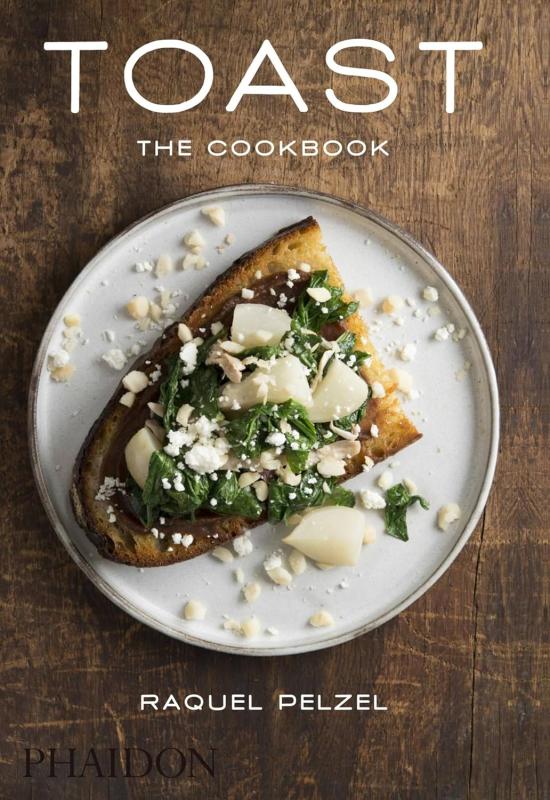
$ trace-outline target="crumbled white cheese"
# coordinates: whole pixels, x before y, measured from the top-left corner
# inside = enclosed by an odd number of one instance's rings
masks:
[[[371,385],[372,397],[375,398],[381,398],[385,396],[386,392],[384,387],[382,383],[378,381],[374,381]]]
[[[124,492],[125,487],[125,483],[118,478],[109,476],[106,476],[98,490],[97,494],[95,496],[95,500],[104,501],[113,497],[117,491]]]
[[[173,271],[173,262],[172,257],[168,254],[161,254],[156,262],[155,273],[157,277],[165,276]]]
[[[418,490],[416,484],[409,478],[404,478],[403,481],[404,484],[408,490],[412,495],[416,494]]]
[[[152,272],[153,268],[153,264],[148,261],[143,261],[139,262],[135,262],[134,269],[136,273]]]
[[[426,301],[433,302],[437,302],[439,297],[438,290],[434,287],[430,286],[426,286],[422,292],[422,296]]]
[[[243,557],[248,555],[252,552],[253,548],[252,541],[248,535],[244,534],[233,539],[233,547],[236,553],[239,557]]]
[[[310,626],[317,627],[328,627],[334,625],[334,619],[332,615],[327,611],[325,609],[321,609],[313,614],[308,621]]]
[[[359,492],[361,502],[364,508],[368,510],[380,510],[386,507],[385,499],[377,492],[367,489]]]
[[[207,267],[209,263],[200,253],[187,253],[182,260],[182,264],[181,265],[183,270],[195,269],[196,270],[201,270]]]
[[[415,343],[409,342],[402,347],[399,352],[399,355],[402,361],[408,362],[414,360],[416,354],[417,348]]]
[[[241,289],[241,296],[243,299],[250,300],[254,298],[254,291],[246,287]]]
[[[194,539],[193,535],[189,534],[186,534],[182,536],[181,542],[182,546],[186,547],[187,548],[193,543]]]
[[[186,604],[184,610],[184,616],[186,620],[190,621],[203,620],[206,615],[206,608],[202,602],[198,600],[189,600]]]
[[[286,438],[284,434],[279,431],[274,431],[268,435],[265,440],[267,443],[277,447],[283,446],[286,442]]]
[[[449,332],[446,326],[444,326],[437,329],[433,335],[433,337],[436,341],[441,342],[447,340],[449,337]]]
[[[458,330],[453,333],[453,341],[457,342],[462,340],[466,334],[467,333],[466,329],[463,328],[459,328]]]
[[[437,521],[438,526],[442,531],[446,531],[449,525],[459,519],[461,515],[461,508],[455,503],[448,503],[441,507],[438,512]]]
[[[192,230],[185,235],[183,240],[185,245],[191,249],[200,249],[204,247],[206,243],[205,240],[198,230]]]
[[[213,445],[196,443],[185,453],[184,460],[187,466],[194,471],[200,474],[211,473],[223,467],[227,460],[227,453],[222,452],[219,448]]]
[[[279,632],[277,628],[273,626],[270,626],[266,628],[266,632],[270,635],[274,637],[279,635]]]
[[[391,469],[386,469],[380,476],[377,482],[378,486],[385,491],[389,489],[392,485],[394,481],[393,473]]]
[[[125,365],[127,361],[127,358],[124,352],[118,348],[115,348],[110,350],[103,354],[101,358],[106,363],[113,369],[117,370],[121,370]]]
[[[210,327],[211,332],[213,336],[217,335],[219,333],[223,330],[223,323],[219,321],[215,321],[217,322],[212,323]]]
[[[378,426],[374,423],[373,423],[370,428],[370,434],[373,438],[377,438],[379,435],[379,430]]]
[[[390,370],[390,377],[395,381],[397,390],[407,396],[411,396],[413,389],[413,378],[411,374],[401,369],[395,368]]]
[[[69,363],[70,358],[68,353],[64,350],[62,350],[53,352],[48,355],[48,369],[51,371],[59,369],[65,366]]]
[[[224,238],[224,243],[229,246],[231,245],[235,242],[236,238],[235,234],[230,232]]]
[[[381,310],[385,313],[391,315],[400,309],[403,305],[403,300],[400,296],[396,295],[390,295],[384,299],[381,305]]]
[[[198,346],[195,340],[184,343],[179,352],[179,357],[183,364],[183,375],[190,375],[196,368],[198,352]]]
[[[155,369],[150,373],[149,378],[149,385],[152,385],[157,382],[160,378],[162,374],[162,370],[160,365],[159,364],[155,364]]]

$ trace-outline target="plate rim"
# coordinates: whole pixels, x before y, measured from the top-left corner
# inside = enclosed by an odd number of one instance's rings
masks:
[[[325,192],[268,182],[230,184],[193,193],[158,208],[131,223],[102,246],[77,275],[62,296],[51,315],[38,347],[30,376],[27,415],[27,429],[32,472],[44,510],[58,538],[75,563],[100,592],[127,614],[157,631],[180,641],[210,650],[238,655],[269,657],[300,654],[329,648],[352,640],[384,624],[402,612],[429,590],[454,562],[473,533],[485,508],[492,484],[497,461],[500,430],[499,392],[496,374],[489,347],[482,329],[470,304],[455,281],[435,256],[410,233],[378,213],[358,203]],[[50,340],[58,321],[60,312],[105,254],[133,231],[156,217],[198,201],[230,195],[257,195],[261,194],[290,195],[323,202],[355,213],[396,236],[432,268],[462,309],[479,346],[490,394],[490,440],[488,457],[483,479],[475,505],[461,535],[448,555],[422,584],[392,608],[371,621],[352,630],[317,641],[291,645],[260,648],[207,640],[183,628],[175,628],[134,605],[97,572],[84,556],[68,534],[49,495],[39,456],[37,439],[38,387]]]

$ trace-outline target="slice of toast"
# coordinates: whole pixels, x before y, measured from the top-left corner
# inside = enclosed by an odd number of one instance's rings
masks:
[[[177,529],[182,535],[191,533],[194,541],[188,546],[173,544],[169,534],[164,540],[150,532],[133,516],[127,513],[107,512],[108,507],[116,504],[116,497],[109,484],[123,473],[123,454],[125,443],[149,416],[147,402],[158,397],[158,383],[137,395],[135,405],[130,409],[119,402],[125,389],[120,385],[85,440],[76,462],[70,493],[76,518],[103,555],[115,561],[136,566],[162,566],[190,559],[232,539],[265,520],[251,521],[240,517],[225,517],[206,512],[192,522],[180,520]],[[195,335],[220,317],[231,303],[240,298],[242,287],[252,287],[262,281],[307,263],[314,270],[327,270],[330,284],[342,286],[342,280],[324,244],[319,224],[311,216],[279,232],[257,248],[243,255],[211,284],[181,319]],[[367,366],[363,366],[361,372],[370,385],[377,381],[385,387],[385,396],[370,400],[360,427],[369,432],[373,424],[378,427],[378,436],[362,438],[360,452],[347,462],[347,471],[342,481],[359,474],[367,456],[378,462],[392,455],[418,439],[421,435],[403,412],[395,393],[395,383],[376,355],[365,324],[357,312],[342,322],[345,328],[355,333],[358,347],[374,355]],[[132,367],[150,374],[181,346],[175,323],[160,337],[149,352],[139,358]]]

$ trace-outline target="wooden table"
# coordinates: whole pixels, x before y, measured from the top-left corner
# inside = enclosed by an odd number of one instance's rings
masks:
[[[326,798],[529,799],[548,797],[548,747],[543,748],[543,670],[548,667],[548,631],[543,622],[543,571],[548,558],[548,463],[542,415],[549,410],[542,328],[547,319],[549,228],[548,124],[543,124],[543,54],[547,49],[548,4],[542,2],[314,2],[92,2],[8,2],[2,39],[2,384],[3,456],[2,661],[2,798]],[[267,181],[318,189],[363,203],[407,228],[445,264],[473,304],[490,342],[499,378],[502,406],[502,441],[496,481],[480,525],[454,565],[424,597],[383,628],[329,651],[278,659],[249,659],[205,652],[162,637],[120,612],[85,579],[55,538],[35,491],[27,454],[26,401],[32,361],[47,320],[65,289],[102,244],[141,215],[197,190],[239,182]],[[143,779],[24,779],[24,747],[141,747],[156,750],[168,745],[216,747],[216,776],[169,780],[153,774]],[[162,37],[194,41],[212,57],[215,77],[209,97],[197,109],[177,115],[150,113],[131,102],[122,83],[123,64],[137,46]],[[389,68],[381,54],[369,54],[369,65],[392,72],[399,84],[399,98],[387,111],[368,115],[344,113],[328,104],[323,91],[330,85],[345,100],[380,99],[380,84],[330,75],[324,64],[325,51],[334,41],[369,36],[392,46],[397,60]],[[388,139],[389,158],[208,158],[199,151],[209,139]],[[301,114],[287,97],[245,98],[233,115],[223,109],[262,40],[269,36],[307,101],[310,112]],[[251,692],[267,706],[262,713],[138,713],[140,692]],[[136,85],[154,99],[175,103],[196,91],[199,72],[189,58],[169,50],[143,60],[136,70]],[[270,699],[282,689],[293,693],[376,691],[390,707],[389,713],[276,713]],[[457,112],[443,113],[443,56],[418,51],[419,40],[483,40],[484,51],[457,57]],[[69,113],[69,55],[42,51],[44,40],[108,40],[108,52],[82,55],[81,114]],[[189,159],[140,157],[137,139],[192,139],[198,154]],[[347,54],[348,63],[359,63],[360,54]]]

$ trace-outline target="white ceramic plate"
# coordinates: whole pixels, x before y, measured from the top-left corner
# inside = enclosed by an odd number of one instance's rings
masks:
[[[304,652],[338,644],[366,632],[393,617],[425,592],[454,560],[472,532],[486,502],[495,467],[498,439],[498,395],[493,366],[480,326],[459,288],[434,257],[402,230],[368,210],[332,197],[284,187],[247,185],[217,189],[178,201],[133,225],[103,248],[79,275],[61,301],[46,330],[35,364],[30,396],[30,435],[33,465],[41,497],[56,532],[71,556],[98,588],[130,615],[166,634],[203,647],[253,655],[273,655]],[[384,534],[381,512],[364,512],[378,532],[375,543],[364,547],[358,567],[322,571],[312,565],[287,588],[276,587],[267,580],[261,564],[267,555],[280,546],[281,530],[266,525],[253,531],[254,552],[227,565],[207,555],[182,564],[143,571],[101,559],[74,520],[68,496],[72,465],[87,433],[122,377],[100,360],[101,354],[115,345],[126,349],[139,338],[151,344],[158,332],[138,333],[122,309],[134,292],[153,297],[157,285],[182,289],[186,296],[177,297],[182,311],[234,258],[284,227],[311,214],[321,223],[325,241],[350,290],[370,286],[378,300],[390,294],[415,299],[424,318],[414,317],[414,309],[406,304],[400,313],[405,323],[401,327],[372,308],[366,314],[367,322],[381,321],[381,330],[373,338],[387,366],[402,366],[412,373],[421,397],[403,404],[424,437],[395,458],[394,478],[411,477],[432,505],[428,513],[416,507],[408,512],[410,542],[404,543]],[[148,273],[136,274],[134,264],[167,253],[179,262],[184,254],[182,236],[197,227],[207,239],[206,253],[211,265],[203,271],[176,271],[161,280]],[[55,384],[46,370],[47,353],[60,347],[64,315],[69,311],[80,313],[87,342],[70,356],[78,369],[69,385]],[[262,635],[247,641],[223,629],[224,614],[242,621],[255,613],[262,623]],[[241,566],[247,580],[258,579],[264,591],[252,607],[244,602],[232,572]],[[436,527],[436,509],[450,501],[459,503],[463,516],[444,533]],[[181,615],[187,598],[201,599],[209,609],[204,622],[186,622]],[[450,322],[468,332],[461,341],[434,341],[434,330]],[[222,204],[228,220],[225,229],[216,228],[199,212],[202,207]],[[317,629],[306,624],[311,614],[322,607],[332,612],[335,626]],[[405,365],[392,354],[397,345],[413,341],[418,345],[415,361]],[[352,489],[371,488],[387,464],[355,478],[348,484]],[[438,288],[440,316],[425,315],[431,305],[420,296],[426,284]],[[235,243],[220,254],[215,249],[227,232],[235,233]],[[107,344],[102,335],[105,330],[115,331],[115,344]],[[280,632],[275,637],[264,630],[270,625]]]

